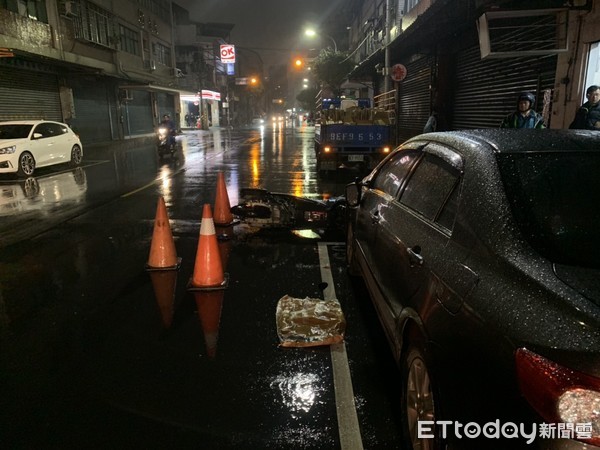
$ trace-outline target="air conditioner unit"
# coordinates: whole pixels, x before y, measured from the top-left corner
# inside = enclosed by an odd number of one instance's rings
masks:
[[[61,15],[68,18],[75,17],[79,17],[79,5],[76,1],[72,0],[64,0],[60,2],[60,11]]]
[[[179,78],[185,77],[185,75],[182,70],[177,68],[173,68],[172,71],[172,76]]]

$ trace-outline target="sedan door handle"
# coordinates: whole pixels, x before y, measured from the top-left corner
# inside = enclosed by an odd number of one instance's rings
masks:
[[[410,262],[411,267],[415,267],[413,266],[418,265],[420,266],[423,265],[424,257],[420,254],[421,250],[420,246],[418,246],[418,245],[411,248],[407,248],[408,257]]]
[[[381,218],[379,214],[379,210],[376,210],[370,214],[372,224],[378,224]]]

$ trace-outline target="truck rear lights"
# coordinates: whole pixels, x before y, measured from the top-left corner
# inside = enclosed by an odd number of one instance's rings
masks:
[[[560,365],[524,348],[517,350],[515,355],[516,369],[520,390],[524,397],[546,422],[553,423],[592,424],[591,435],[589,439],[577,439],[597,446],[600,445],[600,379],[568,368]]]

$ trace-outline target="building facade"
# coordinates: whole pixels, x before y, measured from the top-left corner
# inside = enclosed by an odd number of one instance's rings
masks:
[[[224,23],[201,23],[190,20],[189,12],[173,3],[174,21],[175,51],[176,65],[179,85],[184,91],[193,93],[180,96],[181,126],[191,126],[206,129],[210,126],[226,125],[228,121],[228,79],[232,69],[220,61],[220,46],[230,41],[230,33],[235,25]]]
[[[125,0],[118,2],[107,0],[34,0],[26,2],[11,0],[0,0],[0,81],[0,120],[42,118],[69,122],[85,144],[120,140],[152,133],[163,114],[171,114],[176,120],[180,113],[179,95],[186,92],[179,87],[179,73],[175,66],[171,1],[164,0]]]
[[[497,128],[505,116],[515,109],[518,92],[531,91],[537,98],[535,109],[543,115],[547,125],[552,128],[567,128],[584,97],[586,86],[599,83],[598,45],[600,41],[600,9],[597,1],[580,0],[567,3],[553,0],[524,2],[477,0],[473,2],[458,0],[370,0],[354,3],[355,16],[350,27],[351,54],[357,66],[350,75],[351,79],[373,83],[376,97],[393,99],[386,106],[395,111],[398,143],[420,133],[432,113],[438,117],[438,130]]]

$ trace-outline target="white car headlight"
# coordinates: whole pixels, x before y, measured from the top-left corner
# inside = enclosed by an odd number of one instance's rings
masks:
[[[0,148],[0,154],[11,154],[15,153],[16,149],[16,146],[13,145],[8,147]]]

